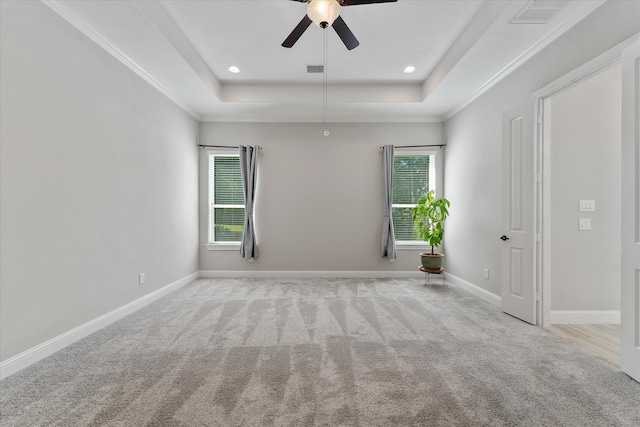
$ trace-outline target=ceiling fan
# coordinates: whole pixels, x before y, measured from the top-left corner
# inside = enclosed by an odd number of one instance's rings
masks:
[[[308,4],[307,9],[307,13],[282,44],[283,47],[290,48],[295,44],[312,22],[324,29],[331,25],[343,42],[349,51],[360,45],[358,41],[342,18],[339,16],[341,6],[348,6],[379,3],[395,2],[398,0],[291,0]]]

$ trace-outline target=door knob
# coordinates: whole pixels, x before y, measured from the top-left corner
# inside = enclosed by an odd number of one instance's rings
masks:
[[[509,240],[509,237],[505,236],[507,235],[503,235],[499,238],[503,241]]]

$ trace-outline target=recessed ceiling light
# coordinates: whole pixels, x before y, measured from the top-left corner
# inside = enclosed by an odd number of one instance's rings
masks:
[[[240,72],[240,69],[236,66],[231,66],[227,69],[231,72],[236,74]]]
[[[404,73],[409,74],[414,72],[415,70],[416,72],[416,67],[414,66],[408,66],[404,68]]]

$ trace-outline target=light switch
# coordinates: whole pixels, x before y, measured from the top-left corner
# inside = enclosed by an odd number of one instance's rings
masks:
[[[582,230],[590,230],[591,228],[591,219],[589,218],[580,218],[579,221],[579,229]]]
[[[579,211],[584,212],[594,212],[595,210],[595,200],[580,200],[579,203]]]

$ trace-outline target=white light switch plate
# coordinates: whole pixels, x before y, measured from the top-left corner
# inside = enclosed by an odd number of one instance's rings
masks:
[[[582,230],[590,230],[591,228],[591,219],[589,218],[580,218],[579,221],[579,229]]]
[[[594,212],[595,210],[595,200],[580,200],[579,203],[579,211],[584,212]]]

